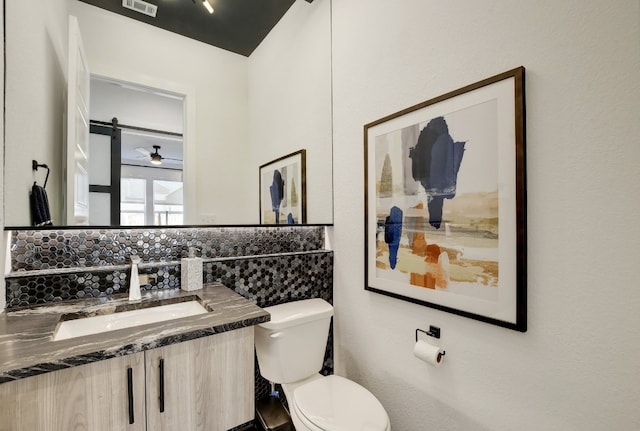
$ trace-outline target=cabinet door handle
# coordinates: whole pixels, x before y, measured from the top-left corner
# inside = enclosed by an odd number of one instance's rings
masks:
[[[165,409],[164,386],[164,360],[162,357],[159,361],[159,376],[160,380],[159,385],[159,410],[162,414],[163,413]]]
[[[128,396],[129,418],[129,423],[132,424],[134,423],[134,410],[133,387],[133,371],[130,367],[127,369],[128,385]]]

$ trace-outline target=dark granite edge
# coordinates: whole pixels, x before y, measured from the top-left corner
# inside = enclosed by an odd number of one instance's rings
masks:
[[[40,363],[22,368],[13,370],[0,374],[0,384],[64,369],[137,353],[156,348],[200,338],[220,333],[252,326],[268,321],[270,316],[261,316],[256,318],[246,319],[241,321],[183,333],[160,338],[156,340],[139,344],[134,343],[125,345],[115,349],[109,349],[97,351],[92,353],[74,356],[65,359],[61,361]]]
[[[0,384],[49,372],[130,354],[258,324],[270,320],[269,313],[221,284],[213,283],[204,286],[202,290],[185,292],[181,291],[171,292],[167,295],[170,300],[182,295],[187,296],[198,295],[203,303],[213,310],[208,313],[171,320],[157,324],[150,324],[58,341],[52,339],[57,324],[65,314],[84,308],[90,309],[92,314],[101,307],[114,308],[121,304],[131,304],[126,297],[77,301],[71,301],[67,304],[57,303],[51,307],[42,306],[0,315],[0,380]],[[148,301],[157,301],[157,295],[165,296],[166,292],[148,292],[139,304]]]

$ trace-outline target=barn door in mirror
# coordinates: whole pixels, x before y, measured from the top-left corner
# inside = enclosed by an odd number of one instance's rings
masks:
[[[95,226],[120,226],[120,188],[121,166],[120,156],[121,152],[121,141],[122,131],[117,126],[117,119],[113,118],[112,126],[90,123],[90,145],[89,194],[90,203],[89,210],[89,224]]]

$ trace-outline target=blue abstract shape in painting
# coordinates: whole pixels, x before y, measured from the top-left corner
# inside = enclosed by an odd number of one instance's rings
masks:
[[[278,170],[274,170],[272,185],[270,187],[270,193],[272,205],[272,209],[275,214],[275,220],[276,224],[279,224],[279,214],[280,206],[284,196],[284,182],[282,179],[281,174]]]
[[[411,148],[409,156],[412,160],[412,177],[421,183],[428,197],[429,223],[438,230],[442,222],[443,200],[455,198],[457,180],[457,176],[464,152],[465,142],[454,142],[449,133],[448,126],[443,116],[431,120],[420,133],[415,147]]]
[[[389,261],[391,269],[395,269],[397,262],[397,255],[399,247],[402,230],[403,220],[403,211],[396,206],[393,206],[390,211],[390,215],[386,217],[384,229],[385,229],[385,241],[388,245],[389,251]]]
[[[292,213],[290,211],[287,216],[287,224],[296,224],[295,220]]]

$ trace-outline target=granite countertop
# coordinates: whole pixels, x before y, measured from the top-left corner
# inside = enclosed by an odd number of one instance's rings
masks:
[[[129,301],[125,295],[69,301],[11,311],[0,314],[0,383],[101,360],[129,354],[269,321],[269,313],[221,284],[206,284],[203,289],[188,292],[177,289],[144,292],[141,301]],[[58,322],[71,318],[84,317],[142,308],[155,305],[193,300],[197,300],[210,312],[161,322],[56,341],[52,341]]]

